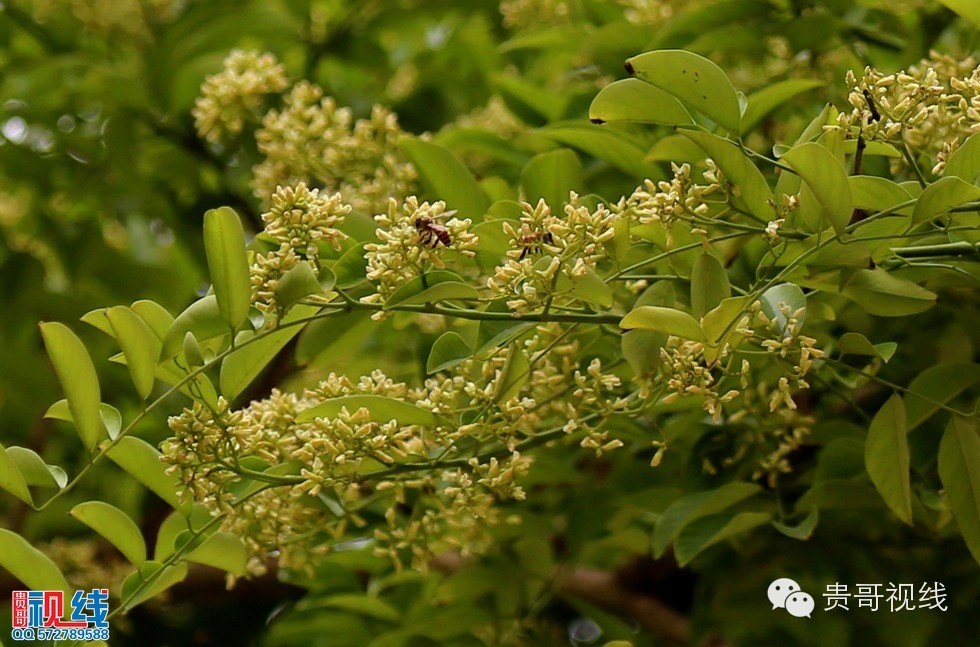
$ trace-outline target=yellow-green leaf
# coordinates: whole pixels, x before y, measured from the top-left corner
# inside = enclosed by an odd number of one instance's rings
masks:
[[[181,504],[177,492],[181,488],[179,478],[166,474],[166,465],[162,462],[160,452],[145,441],[131,436],[127,436],[120,439],[115,446],[108,450],[107,455],[110,459],[177,510],[187,507]]]
[[[704,333],[699,323],[688,313],[671,308],[656,306],[640,306],[624,316],[620,323],[621,328],[630,330],[635,329],[653,330],[696,341],[705,341]]]
[[[9,492],[25,503],[29,505],[33,506],[33,501],[27,484],[17,464],[9,454],[7,449],[0,445],[0,487]]]
[[[885,403],[872,420],[865,445],[865,464],[872,481],[890,509],[905,523],[912,525],[912,511],[910,481],[910,460],[907,433],[906,411],[901,397],[895,394]]]
[[[693,123],[690,115],[680,102],[671,94],[639,79],[631,78],[618,80],[602,88],[593,100],[589,109],[589,119],[595,123],[630,121],[670,125],[685,125]]]
[[[248,314],[251,300],[251,288],[244,233],[240,219],[236,212],[227,206],[207,211],[204,217],[204,240],[209,270],[219,311],[228,328],[235,329],[243,323]]]
[[[89,355],[81,341],[73,332],[61,323],[41,323],[42,335],[60,383],[65,393],[74,424],[85,447],[91,451],[105,434],[100,411],[101,398],[98,377]]]
[[[810,188],[821,206],[826,217],[838,236],[842,235],[853,213],[853,203],[847,173],[837,157],[826,148],[817,143],[809,142],[794,147],[784,154],[781,160],[792,168]]]
[[[126,359],[126,364],[137,391],[142,399],[146,399],[152,390],[155,379],[155,373],[162,343],[143,319],[133,311],[123,306],[108,308],[106,315]]]
[[[115,546],[130,562],[139,568],[146,560],[146,546],[139,528],[131,518],[119,509],[107,503],[99,501],[89,501],[77,505],[68,513],[73,517],[86,525]]]

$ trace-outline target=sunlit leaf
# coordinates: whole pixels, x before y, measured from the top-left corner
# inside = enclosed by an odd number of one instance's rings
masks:
[[[238,536],[224,532],[215,532],[207,537],[201,544],[189,552],[184,559],[188,561],[206,565],[223,570],[238,577],[245,575],[248,558],[246,547]]]
[[[251,301],[251,287],[244,232],[238,214],[228,206],[206,211],[204,218],[204,242],[208,265],[218,309],[227,327],[233,330],[238,328],[246,319]]]
[[[89,527],[115,546],[130,562],[139,568],[146,560],[146,547],[140,529],[132,519],[122,511],[107,503],[99,501],[89,501],[77,505],[70,510],[69,514]]]
[[[64,488],[68,481],[67,475],[62,468],[55,465],[46,464],[42,458],[34,451],[24,447],[13,446],[6,448],[6,454],[15,464],[27,485],[59,489]],[[6,475],[6,470],[2,470],[4,475],[0,477],[0,484]],[[4,452],[0,446],[0,454]],[[0,462],[4,460],[0,455]]]
[[[155,596],[185,579],[188,571],[188,565],[184,562],[175,565],[167,566],[155,561],[147,561],[139,569],[126,577],[122,584],[121,599],[124,609],[128,610]]]
[[[681,50],[660,50],[643,53],[627,60],[627,68],[638,78],[671,94],[693,109],[697,110],[734,134],[739,134],[741,113],[736,92],[729,78],[715,63],[697,54]]]
[[[627,330],[640,329],[657,331],[696,341],[705,341],[704,334],[700,325],[692,316],[682,311],[671,308],[652,306],[641,306],[628,313],[620,322],[620,327]]]
[[[119,439],[115,446],[108,450],[107,456],[129,474],[160,497],[175,509],[181,509],[185,507],[180,501],[177,493],[181,488],[180,481],[176,475],[172,476],[166,474],[166,465],[162,462],[160,452],[143,440],[130,436]]]
[[[693,123],[689,113],[673,95],[640,79],[630,78],[618,80],[602,88],[593,100],[589,110],[589,118],[595,123],[601,123],[623,121],[631,121],[670,125],[685,125]]]
[[[142,399],[147,399],[154,385],[156,368],[162,345],[160,340],[142,318],[132,310],[123,306],[116,306],[106,310],[106,316],[112,328],[126,358],[126,364],[137,391]]]
[[[100,412],[101,397],[98,378],[89,355],[80,339],[65,325],[55,322],[41,324],[42,335],[60,383],[65,393],[72,419],[83,443],[89,450],[93,449],[105,433]]]
[[[845,228],[849,222],[854,208],[847,174],[840,162],[833,154],[820,144],[809,142],[794,147],[783,155],[781,160],[799,174],[813,192],[831,226],[839,236],[843,234]]]
[[[9,492],[28,505],[33,506],[33,501],[29,490],[28,485],[17,464],[9,454],[7,449],[0,445],[0,487]]]

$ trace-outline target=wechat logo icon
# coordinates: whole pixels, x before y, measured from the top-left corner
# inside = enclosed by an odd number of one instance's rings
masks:
[[[778,578],[769,585],[767,594],[773,610],[784,607],[788,613],[799,618],[805,617],[810,618],[815,606],[813,596],[803,591],[797,582],[789,578]]]

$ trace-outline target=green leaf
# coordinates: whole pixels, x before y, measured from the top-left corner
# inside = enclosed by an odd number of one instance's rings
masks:
[[[810,507],[805,517],[797,525],[791,525],[778,521],[772,521],[772,525],[781,533],[789,537],[803,541],[810,539],[819,521],[819,512],[817,507]]]
[[[720,261],[712,254],[702,253],[695,262],[691,276],[691,299],[692,313],[695,318],[699,319],[716,307],[725,299],[731,297],[731,290],[727,273]]]
[[[874,345],[862,334],[854,332],[847,332],[838,339],[838,347],[842,356],[847,354],[869,356],[880,358],[887,363],[894,353],[898,345],[894,342],[885,342]]]
[[[22,473],[14,459],[9,455],[9,450],[0,445],[0,487],[9,492],[28,505],[33,506],[33,501],[26,481]]]
[[[899,204],[912,201],[913,196],[900,185],[890,180],[875,176],[856,175],[848,177],[854,208],[873,212],[884,211]],[[898,213],[911,213],[911,206],[907,209],[903,209]]]
[[[698,518],[682,528],[677,534],[675,542],[675,555],[679,565],[683,568],[698,554],[707,548],[719,542],[743,533],[761,525],[769,523],[772,519],[772,514],[765,512],[744,512],[735,514],[721,513]]]
[[[122,608],[126,611],[155,596],[185,579],[188,571],[187,562],[164,567],[161,563],[153,561],[147,561],[136,571],[127,576],[123,582],[121,594]]]
[[[107,503],[99,501],[90,501],[76,505],[68,514],[89,527],[112,544],[132,563],[138,568],[146,561],[146,547],[140,530],[133,520],[122,511]]]
[[[24,447],[11,446],[6,449],[6,455],[13,461],[27,485],[59,489],[64,488],[68,481],[67,475],[62,468],[55,465],[46,464],[42,458],[34,451]],[[0,476],[0,487],[2,487],[3,476]],[[0,463],[4,462],[4,457],[0,455]],[[0,446],[0,454],[4,453],[1,444]],[[5,475],[7,470],[2,470]]]
[[[317,418],[329,418],[336,417],[344,407],[351,415],[361,408],[367,408],[371,414],[371,419],[380,422],[395,420],[404,425],[436,425],[439,421],[438,417],[432,412],[410,403],[378,395],[352,395],[329,399],[300,413],[296,418],[297,422],[307,422]]]
[[[200,367],[205,364],[205,359],[200,345],[194,335],[191,331],[186,331],[184,338],[182,348],[184,359],[188,367],[192,369]]]
[[[935,304],[936,294],[910,281],[898,277],[880,268],[869,270],[858,270],[840,293],[855,302],[867,312],[874,315],[892,317],[912,315],[928,310]]]
[[[133,303],[131,308],[136,314],[140,316],[153,332],[158,339],[162,342],[174,321],[174,317],[162,306],[154,301],[146,300],[141,300]]]
[[[966,544],[975,559],[980,563],[980,436],[978,436],[977,421],[954,417],[947,427],[939,446],[938,459],[939,474],[949,500],[951,510]]]
[[[940,409],[940,405],[946,404],[962,393],[980,382],[980,364],[957,362],[940,364],[928,367],[909,383],[905,397],[909,431],[916,428]]]
[[[400,287],[383,305],[385,310],[401,306],[412,305],[418,305],[456,299],[478,300],[480,296],[478,291],[467,283],[452,281],[441,281],[417,292],[409,294],[415,286],[410,282]]]
[[[51,559],[34,547],[25,539],[12,531],[0,527],[0,567],[6,570],[29,590],[53,590],[70,591],[67,582],[59,569]],[[71,596],[70,593],[65,601],[66,608],[70,606]]]
[[[761,305],[762,311],[769,319],[777,322],[781,332],[785,332],[788,321],[787,314],[783,311],[788,305],[788,313],[790,317],[796,316],[799,329],[803,326],[806,314],[806,299],[801,289],[796,285],[789,283],[785,283],[771,287],[761,295]]]
[[[585,302],[605,308],[611,307],[613,303],[613,294],[612,289],[593,269],[586,267],[583,275],[573,278],[570,295]]]
[[[662,556],[673,539],[687,524],[701,517],[718,513],[737,503],[762,491],[758,485],[746,483],[732,482],[717,489],[689,494],[673,502],[656,521],[652,541],[652,546],[655,558]]]
[[[713,346],[721,346],[727,330],[728,335],[733,334],[735,321],[743,316],[750,301],[746,296],[726,298],[717,306],[705,314],[701,323],[707,342]]]
[[[671,94],[639,79],[630,78],[618,80],[602,88],[593,100],[589,109],[589,118],[594,123],[602,123],[624,121],[632,121],[675,126],[693,124],[691,116],[680,102]]]
[[[657,166],[646,161],[646,149],[638,144],[635,138],[624,132],[607,127],[601,127],[590,124],[576,123],[557,123],[537,130],[536,133],[554,141],[580,150],[636,178],[659,177],[661,172]]]
[[[795,146],[783,155],[781,160],[792,168],[812,190],[826,217],[839,237],[843,235],[853,213],[853,203],[847,173],[837,157],[820,144],[809,142]]]
[[[230,332],[227,324],[221,315],[215,295],[208,295],[192,303],[181,313],[177,316],[167,333],[162,345],[161,360],[168,360],[182,351],[186,333],[191,332],[199,343],[225,335]]]
[[[396,608],[376,597],[355,593],[342,593],[332,595],[315,603],[315,607],[335,608],[393,623],[400,621],[400,615]]]
[[[119,435],[121,428],[121,416],[118,410],[110,405],[101,402],[100,409],[101,419],[110,439],[113,440]],[[46,412],[44,417],[73,423],[74,421],[67,400],[62,399],[52,404]]]
[[[748,106],[742,115],[741,122],[741,129],[743,133],[749,132],[762,121],[764,117],[784,103],[801,94],[825,85],[822,81],[801,79],[790,79],[768,85],[750,95],[748,99]]]
[[[83,443],[87,449],[93,450],[105,432],[100,413],[101,398],[98,377],[89,355],[80,339],[69,329],[61,323],[41,323],[42,335],[60,383],[65,393],[72,419]]]
[[[244,233],[240,219],[236,212],[227,206],[206,211],[204,218],[204,241],[209,271],[213,286],[219,312],[227,327],[233,330],[238,328],[246,319],[251,303],[251,285]]]
[[[521,390],[530,376],[530,365],[526,355],[522,350],[520,344],[515,343],[510,346],[510,351],[503,368],[496,379],[493,397],[494,402],[503,403],[519,396]]]
[[[620,322],[620,327],[624,329],[640,329],[657,331],[696,341],[706,341],[703,331],[699,323],[690,315],[682,311],[670,308],[655,306],[641,306],[628,313]]]
[[[873,483],[890,509],[906,524],[912,525],[912,511],[910,481],[910,462],[908,442],[906,413],[903,401],[898,394],[894,394],[876,414],[870,425],[865,446],[865,465]]]
[[[456,210],[459,218],[469,218],[476,222],[481,221],[490,203],[479,184],[468,169],[446,148],[433,143],[414,138],[405,138],[398,144],[417,168],[421,178],[431,195],[445,202],[448,208]]]
[[[528,162],[521,172],[520,182],[525,200],[534,206],[541,197],[555,212],[560,212],[562,205],[568,202],[570,191],[580,189],[583,184],[581,163],[575,153],[568,149],[558,149],[537,155]]]
[[[350,288],[366,281],[367,262],[364,256],[364,248],[367,243],[363,242],[350,247],[331,268],[336,276],[337,286],[342,289]]]
[[[282,319],[277,330],[262,332],[263,338],[244,344],[258,333],[251,331],[242,331],[236,337],[236,349],[228,354],[222,361],[220,369],[219,384],[222,395],[231,402],[249,385],[289,342],[294,337],[302,331],[303,325],[288,325],[294,322],[313,316],[321,309],[317,306],[296,305]]]
[[[447,331],[436,340],[431,349],[426,364],[426,373],[431,374],[454,367],[472,356],[473,352],[459,334],[453,331]]]
[[[159,496],[175,509],[183,509],[187,507],[180,502],[177,493],[182,487],[177,476],[166,475],[166,465],[162,462],[160,452],[143,440],[131,436],[127,436],[118,440],[116,445],[107,451],[107,456],[120,467],[141,483]]]
[[[980,6],[973,0],[940,0],[941,3],[954,12],[965,19],[971,22],[975,28],[980,28]]]
[[[247,550],[241,539],[235,535],[225,532],[215,532],[209,536],[198,546],[184,557],[188,561],[209,566],[223,570],[235,576],[240,577],[245,575],[248,558]]]
[[[913,210],[912,225],[923,223],[946,213],[952,208],[971,202],[980,200],[980,187],[968,183],[958,177],[946,176],[927,186],[919,197]]]
[[[110,336],[114,338],[114,333],[106,316],[107,308],[99,308],[86,313],[79,320],[90,325]]]
[[[736,136],[740,131],[741,113],[737,94],[730,80],[718,66],[708,59],[696,54],[681,50],[659,50],[638,55],[627,60],[627,69],[638,78],[675,96],[688,106],[700,112]]]
[[[313,269],[307,261],[300,261],[299,263],[285,272],[278,281],[275,291],[276,299],[279,305],[286,309],[290,308],[306,297],[316,294],[322,294],[323,290]]]
[[[943,177],[957,177],[971,184],[975,184],[980,170],[980,133],[974,133],[969,137],[955,150],[946,163],[943,172]]]
[[[694,142],[706,152],[714,161],[722,171],[726,179],[739,188],[739,195],[732,198],[735,205],[747,211],[765,222],[774,219],[775,213],[772,205],[773,195],[763,175],[759,170],[733,142],[706,132],[684,129],[679,133]]]
[[[108,308],[106,315],[126,359],[126,364],[135,387],[141,398],[145,400],[149,395],[154,385],[157,362],[163,344],[143,319],[132,310],[123,306]]]

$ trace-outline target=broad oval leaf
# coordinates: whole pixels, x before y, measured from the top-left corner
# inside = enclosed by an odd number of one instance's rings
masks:
[[[493,396],[495,402],[502,403],[517,397],[530,376],[530,365],[526,355],[519,344],[515,343],[510,346],[510,351],[503,368],[497,376]]]
[[[894,353],[897,348],[896,342],[884,342],[877,344],[872,344],[864,335],[854,332],[847,332],[839,338],[838,345],[841,355],[861,355],[881,358],[886,364]]]
[[[127,576],[123,582],[121,594],[122,609],[128,611],[146,600],[155,596],[185,579],[188,571],[187,563],[180,563],[169,566],[153,561],[146,561],[141,568]]]
[[[739,196],[733,196],[733,203],[765,222],[774,219],[775,213],[772,205],[773,195],[762,173],[740,149],[731,141],[703,131],[686,129],[679,132],[694,142],[717,164],[724,174],[725,178],[739,188]]]
[[[592,102],[589,109],[589,118],[594,123],[602,123],[622,121],[630,121],[668,125],[685,125],[694,123],[690,115],[681,103],[671,94],[651,84],[635,78],[628,78],[615,81],[601,89]]]
[[[944,405],[968,389],[980,383],[980,364],[963,362],[936,364],[927,368],[912,380],[906,390],[905,399],[909,431],[916,428],[940,409],[940,404]]]
[[[572,286],[569,294],[582,301],[606,308],[612,307],[613,301],[613,289],[592,269],[587,267],[582,275],[572,279]]]
[[[627,69],[638,78],[675,96],[688,106],[700,112],[736,136],[740,131],[741,112],[737,93],[727,75],[712,61],[694,53],[681,50],[657,50],[638,55],[627,60]]]
[[[838,236],[842,235],[852,216],[853,205],[847,173],[837,157],[826,148],[817,143],[809,142],[795,146],[784,154],[781,160],[792,168],[810,188],[821,206],[825,215]]]
[[[747,133],[760,123],[764,117],[784,103],[798,95],[823,86],[823,82],[818,80],[798,79],[789,79],[768,85],[748,96],[748,105],[741,119],[741,129],[743,133]]]
[[[943,172],[943,177],[957,177],[971,184],[975,184],[980,172],[980,133],[974,133],[969,137],[955,150],[946,163]]]
[[[179,510],[189,508],[180,502],[178,492],[182,487],[177,476],[171,476],[166,473],[166,465],[162,462],[160,452],[145,441],[131,436],[121,438],[106,453],[109,458],[138,481],[155,493],[174,508]]]
[[[218,531],[210,535],[198,546],[185,556],[185,560],[192,562],[202,564],[223,570],[235,576],[240,577],[245,575],[248,558],[248,554],[245,546],[240,538],[230,533]]]
[[[208,295],[194,302],[189,306],[176,318],[168,331],[163,343],[160,360],[166,360],[172,358],[182,350],[186,333],[191,332],[199,343],[230,333],[229,328],[221,316],[215,295]]]
[[[133,311],[123,306],[108,308],[106,315],[126,359],[126,364],[135,387],[141,398],[145,400],[149,395],[154,385],[157,362],[163,344],[143,319]]]
[[[663,174],[660,169],[646,160],[646,149],[637,143],[636,139],[627,133],[611,127],[603,128],[592,124],[573,122],[563,122],[538,129],[536,133],[554,141],[583,151],[636,178],[659,177]]]
[[[678,532],[675,542],[675,555],[680,566],[685,566],[698,554],[716,543],[746,532],[756,527],[769,523],[772,519],[772,514],[765,512],[742,512],[735,514],[722,513],[702,517],[689,523]]]
[[[119,509],[107,503],[99,501],[89,501],[77,505],[69,511],[70,516],[85,524],[116,547],[126,558],[138,568],[146,561],[146,546],[139,528],[131,518]]]
[[[958,177],[950,176],[941,178],[924,189],[914,207],[912,218],[912,224],[922,223],[944,214],[954,207],[980,200],[980,187],[968,183]]]
[[[652,541],[654,557],[658,558],[663,555],[670,543],[687,524],[701,517],[718,513],[739,502],[762,491],[758,485],[738,482],[732,482],[717,489],[689,494],[673,502],[656,521]]]
[[[372,419],[379,422],[384,421],[395,420],[404,425],[435,425],[440,421],[434,413],[410,403],[378,395],[352,395],[330,399],[300,413],[296,418],[296,422],[305,422],[318,418],[329,418],[337,416],[344,407],[352,414],[361,408],[366,408],[371,414]]]
[[[903,203],[909,202],[908,208],[900,210],[896,213],[911,213],[913,196],[900,185],[890,180],[876,176],[857,175],[848,177],[854,207],[872,212],[884,211]]]
[[[656,306],[641,306],[628,313],[620,322],[620,327],[627,330],[640,329],[657,331],[696,341],[705,341],[704,333],[700,325],[690,314],[676,309]]]
[[[24,447],[13,446],[6,448],[6,454],[15,464],[27,485],[59,489],[64,488],[68,481],[67,474],[59,466],[46,464],[42,458],[34,451]],[[0,466],[0,488],[7,472]],[[4,453],[1,445],[0,445],[0,454]],[[0,464],[4,456],[0,455]]]
[[[400,286],[387,300],[384,306],[386,309],[401,305],[420,304],[453,298],[472,299],[479,298],[479,293],[471,286],[465,283],[461,277],[455,273],[443,270],[436,270],[414,278]],[[449,287],[439,288],[445,283]]]
[[[280,322],[277,330],[260,332],[242,331],[236,337],[236,349],[232,351],[222,360],[219,378],[219,385],[222,395],[230,401],[234,400],[262,371],[276,356],[290,340],[302,331],[303,325],[288,325],[294,322],[313,316],[321,309],[316,306],[298,305],[290,309]],[[257,335],[261,334],[263,338],[244,344]]]
[[[227,327],[233,330],[238,328],[247,317],[251,301],[251,287],[244,231],[239,217],[235,211],[229,207],[222,207],[205,212],[204,217],[204,241],[209,271],[213,286],[219,312]]]
[[[939,474],[950,502],[951,510],[966,544],[976,561],[980,563],[980,441],[976,419],[970,420],[954,417],[947,427],[939,446],[938,459]]]
[[[98,377],[89,355],[80,339],[69,329],[60,322],[41,323],[41,330],[47,350],[67,399],[68,407],[81,440],[87,449],[92,450],[104,435],[105,431],[100,412],[101,398]]]
[[[876,414],[870,425],[865,445],[865,465],[873,483],[890,509],[906,524],[912,525],[912,508],[910,482],[910,461],[907,434],[906,410],[902,399],[898,394],[894,394]]]
[[[426,374],[432,374],[455,366],[472,356],[473,352],[460,335],[453,331],[447,331],[434,342],[429,354],[426,365]]]
[[[414,138],[405,138],[398,145],[411,160],[419,172],[421,178],[432,195],[445,202],[448,208],[456,210],[459,218],[468,218],[476,222],[481,221],[490,203],[483,190],[470,171],[448,149],[433,143]]]
[[[862,309],[873,315],[893,317],[915,314],[928,310],[935,304],[936,294],[912,282],[893,275],[881,268],[870,270],[858,270],[840,293],[858,304]]]
[[[300,261],[299,263],[285,272],[280,278],[275,289],[276,301],[282,307],[287,309],[292,307],[302,299],[315,294],[319,294],[323,292],[321,285],[311,265],[305,261]]]
[[[12,531],[0,527],[0,566],[6,570],[15,578],[31,590],[54,590],[69,591],[69,586],[60,570],[50,558],[34,547],[25,539]],[[65,602],[66,607],[70,607],[71,594]]]
[[[526,201],[534,206],[541,198],[558,213],[563,205],[568,202],[570,192],[583,186],[582,173],[582,166],[577,155],[569,149],[557,149],[537,155],[529,161],[521,171],[520,184]]]
[[[33,500],[29,490],[28,485],[20,469],[14,459],[9,455],[9,451],[0,444],[0,487],[9,492],[28,505],[33,506]]]
[[[802,291],[796,284],[784,283],[769,288],[761,296],[761,304],[762,312],[771,320],[777,321],[781,332],[785,332],[789,317],[796,317],[799,329],[803,327],[806,313],[806,298]]]
[[[725,299],[731,297],[731,289],[727,273],[723,265],[714,255],[707,253],[702,253],[695,262],[691,276],[691,304],[693,316],[699,319],[716,307]]]

